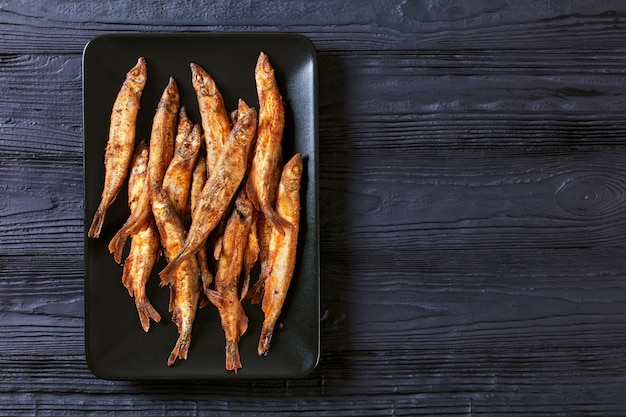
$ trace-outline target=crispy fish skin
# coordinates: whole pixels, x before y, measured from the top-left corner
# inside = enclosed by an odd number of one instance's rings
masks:
[[[181,220],[185,219],[187,212],[191,186],[193,170],[199,153],[202,142],[202,137],[199,125],[195,125],[192,129],[180,143],[164,175],[162,188],[165,190]]]
[[[266,355],[269,349],[274,329],[282,309],[292,278],[295,266],[300,214],[300,187],[303,167],[302,156],[298,152],[287,163],[283,169],[276,200],[276,211],[289,222],[290,227],[285,228],[283,235],[277,230],[273,231],[271,236],[268,261],[264,273],[266,273],[264,294],[262,302],[262,309],[265,315],[257,350],[259,355]]]
[[[171,76],[162,96],[156,111],[153,122],[150,140],[150,157],[148,167],[148,175],[150,186],[150,190],[154,190],[162,184],[163,178],[173,156],[176,132],[177,128],[177,117],[179,112],[180,100],[179,90],[176,81]]]
[[[162,318],[147,298],[145,287],[157,260],[160,248],[159,237],[152,217],[145,228],[132,235],[129,255],[125,260],[122,277],[122,283],[127,289],[130,296],[134,298],[142,328],[147,332],[150,326],[150,319],[159,322]],[[138,201],[144,189],[147,185],[147,166],[149,154],[149,149],[146,141],[142,140],[138,144],[135,151],[128,181],[128,202],[131,212],[136,211]]]
[[[189,225],[191,221],[191,217],[190,213],[196,208],[202,190],[207,181],[206,158],[202,153],[197,159],[196,164],[192,176],[192,182],[190,194],[190,203],[188,213]],[[196,254],[197,261],[200,269],[201,279],[203,284],[204,292],[206,292],[213,280],[213,274],[212,274],[208,264],[207,249],[206,245],[202,245]]]
[[[147,65],[144,58],[140,57],[135,65],[128,73],[118,93],[112,109],[108,139],[104,158],[105,172],[104,185],[99,205],[95,213],[87,237],[94,238],[99,238],[106,212],[123,186],[127,176],[135,145],[136,122],[139,109],[141,96],[147,80]]]
[[[240,298],[242,301],[247,298],[247,296],[251,275],[251,271],[259,258],[260,249],[259,245],[257,229],[258,219],[258,211],[256,214],[250,227],[246,244],[243,263],[244,269],[244,280],[242,285]]]
[[[257,222],[256,231],[258,250],[258,257],[261,267],[261,271],[265,270],[269,255],[269,244],[273,229],[271,222],[264,216],[259,216]],[[246,298],[250,298],[253,304],[258,304],[262,300],[264,291],[264,285],[265,275],[262,273],[257,282],[254,284]],[[277,169],[271,179],[270,192],[270,201],[275,202],[279,183],[282,171],[282,166],[281,169]],[[282,164],[282,157],[281,159],[281,166]]]
[[[167,361],[168,366],[173,366],[177,359],[187,359],[191,340],[193,323],[198,309],[201,292],[201,285],[198,266],[195,257],[190,257],[176,270],[169,281],[160,283],[164,285],[169,285],[172,292],[172,321],[176,324],[179,334],[177,341]],[[152,199],[152,209],[166,259],[170,260],[181,250],[185,237],[185,230],[182,222],[176,213],[165,191],[157,184],[153,184],[155,189],[151,191]]]
[[[153,119],[150,141],[150,157],[148,163],[148,179],[149,183],[141,197],[140,209],[130,215],[126,222],[109,243],[108,249],[119,264],[126,240],[132,234],[142,229],[150,218],[150,191],[154,184],[161,186],[164,175],[173,155],[177,116],[179,111],[180,99],[178,87],[174,79],[170,77],[168,84],[162,94]]]
[[[192,179],[189,202],[189,213],[194,211],[198,203],[199,198],[207,180],[206,160],[206,156],[204,154],[200,153],[196,161],[196,165],[192,174]]]
[[[134,299],[142,328],[147,332],[150,327],[150,318],[156,322],[160,322],[161,316],[149,301],[146,294],[146,286],[158,257],[160,246],[159,236],[152,217],[144,228],[131,236],[131,244],[129,254],[125,261],[122,278],[122,282]]]
[[[195,209],[192,214],[192,222],[183,247],[176,257],[170,261],[160,274],[162,279],[167,280],[180,264],[197,253],[206,242],[209,235],[222,218],[244,177],[246,171],[249,153],[255,137],[257,121],[257,114],[255,108],[251,108],[246,114],[240,117],[230,134],[215,168],[209,176],[200,196]]]
[[[189,117],[185,106],[181,106],[179,111],[178,122],[175,139],[174,148],[174,153],[176,153],[189,133],[193,130],[194,124]]]
[[[223,147],[227,139],[231,129],[231,125],[229,115],[226,109],[223,98],[215,82],[209,73],[200,65],[196,63],[191,63],[190,65],[193,87],[196,94],[204,134],[207,153],[207,166],[211,169],[216,165]]]
[[[273,183],[272,179],[276,171],[280,171],[282,152],[282,141],[285,119],[283,102],[277,84],[272,66],[267,55],[261,51],[255,69],[255,77],[257,94],[259,101],[259,122],[257,132],[257,141],[251,166],[249,171],[246,189],[249,197],[257,209],[261,210],[267,220],[278,230],[282,233],[285,228],[289,226],[289,222],[276,213],[273,207],[274,203],[271,198]]]
[[[251,226],[254,221],[256,212],[243,190],[238,194],[234,209],[227,222],[224,233],[220,241],[222,246],[217,261],[217,270],[215,278],[215,290],[209,290],[206,294],[209,299],[218,309],[226,340],[226,357],[225,366],[227,370],[236,372],[242,367],[238,345],[240,338],[248,328],[248,319],[243,308],[239,291],[240,280],[247,242]]]

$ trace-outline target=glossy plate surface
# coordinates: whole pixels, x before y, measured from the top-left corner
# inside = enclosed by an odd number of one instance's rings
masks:
[[[84,148],[85,186],[85,335],[87,363],[92,372],[101,378],[123,380],[286,378],[302,376],[314,369],[319,357],[319,270],[317,156],[317,73],[315,52],[309,40],[297,34],[263,33],[227,33],[223,34],[134,34],[104,35],[93,40],[86,46],[83,57]],[[168,290],[158,286],[158,273],[166,264],[160,259],[147,286],[147,295],[164,319],[159,323],[152,323],[148,334],[141,329],[133,300],[121,283],[122,267],[116,263],[107,249],[108,242],[128,217],[127,190],[123,189],[107,213],[100,239],[89,239],[86,234],[99,201],[104,179],[104,156],[111,108],[126,73],[136,62],[139,56],[145,56],[148,66],[148,80],[142,96],[137,128],[137,138],[149,138],[152,119],[160,96],[170,76],[175,77],[181,92],[181,104],[185,105],[193,122],[200,122],[189,66],[191,62],[199,63],[212,75],[222,94],[229,111],[235,109],[238,98],[244,98],[250,105],[258,108],[254,78],[254,68],[260,51],[267,53],[273,66],[285,104],[286,122],[283,140],[283,157],[288,158],[296,152],[302,152],[305,164],[301,193],[302,205],[298,259],[288,298],[267,357],[258,357],[256,350],[263,316],[260,307],[246,302],[244,306],[249,318],[249,327],[239,343],[243,368],[236,374],[225,371],[225,344],[217,310],[210,304],[199,311],[194,326],[189,358],[169,368],[166,363],[178,334],[167,310]],[[258,276],[258,267],[252,281]]]

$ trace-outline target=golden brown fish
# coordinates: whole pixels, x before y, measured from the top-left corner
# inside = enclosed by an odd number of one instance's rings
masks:
[[[242,366],[240,358],[238,345],[240,338],[247,330],[248,320],[242,305],[239,293],[239,287],[246,246],[250,228],[254,220],[256,213],[253,206],[243,191],[238,194],[234,209],[227,222],[224,233],[220,241],[222,247],[217,260],[217,270],[215,278],[215,290],[210,290],[206,294],[209,299],[218,309],[226,340],[226,357],[225,366],[227,370],[237,372]]]
[[[175,139],[174,146],[174,153],[176,153],[185,139],[186,139],[188,134],[193,130],[194,124],[189,117],[185,106],[181,106],[179,111],[178,122]]]
[[[192,78],[192,83],[197,99],[204,134],[207,153],[207,165],[211,170],[216,164],[223,146],[227,139],[231,129],[230,119],[224,103],[223,98],[215,82],[211,76],[203,67],[196,63],[191,63],[190,66]]]
[[[188,213],[192,213],[196,207],[203,188],[207,181],[206,158],[205,154],[201,152],[198,157],[192,175],[192,179],[189,202],[189,208]],[[190,224],[191,220],[191,216],[188,216],[186,227]]]
[[[244,279],[241,290],[241,300],[246,300],[250,281],[251,272],[259,257],[260,250],[259,246],[257,230],[258,218],[258,213],[257,211],[250,228],[246,244],[244,255]]]
[[[300,186],[303,167],[302,156],[298,153],[291,158],[284,167],[279,185],[276,202],[276,211],[289,222],[290,226],[284,229],[284,235],[277,230],[272,231],[270,243],[268,260],[265,271],[265,286],[262,307],[264,314],[264,319],[257,351],[259,355],[264,355],[268,352],[274,329],[283,307],[293,274],[295,265],[300,216]]]
[[[248,157],[255,135],[257,120],[257,114],[255,109],[251,108],[245,115],[241,116],[231,132],[215,168],[210,174],[197,203],[196,207],[192,214],[192,223],[183,247],[180,252],[161,272],[161,278],[166,280],[182,262],[195,255],[206,242],[209,235],[220,221],[230,204],[246,172]]]
[[[190,257],[178,267],[167,281],[162,281],[160,285],[169,285],[172,292],[171,304],[172,321],[176,324],[179,334],[176,344],[167,361],[168,366],[172,366],[177,359],[187,359],[191,340],[193,323],[198,309],[201,292],[201,284],[198,266],[195,257]],[[151,190],[152,202],[152,209],[166,259],[170,261],[181,249],[185,238],[185,230],[182,223],[164,190],[157,184],[153,184],[153,190]]]
[[[249,197],[257,209],[263,212],[265,218],[278,230],[282,233],[284,228],[289,226],[289,222],[277,214],[273,207],[274,203],[271,199],[273,183],[272,179],[280,169],[282,150],[282,139],[285,119],[283,102],[276,81],[273,68],[266,54],[262,52],[258,59],[255,70],[255,75],[257,94],[259,101],[259,122],[257,132],[257,140],[253,158],[250,168],[246,185],[246,189]]]
[[[258,257],[261,267],[261,271],[265,271],[269,253],[269,244],[273,228],[271,223],[262,215],[258,217],[256,229],[258,250]],[[253,304],[258,304],[262,300],[264,291],[264,283],[265,275],[261,274],[258,280],[249,291],[251,292],[246,295],[246,298],[250,298]],[[274,176],[269,180],[271,181],[270,190],[270,201],[275,202],[276,198],[276,194],[282,171],[282,165],[280,169],[275,171]]]
[[[99,237],[108,207],[112,204],[124,184],[127,177],[135,145],[136,124],[137,116],[140,106],[140,100],[147,78],[147,65],[144,58],[140,57],[135,65],[127,74],[114,103],[111,115],[109,133],[104,160],[105,170],[104,185],[99,205],[95,213],[87,236],[95,239]]]
[[[194,125],[193,129],[187,135],[180,143],[166,171],[163,181],[162,187],[166,192],[170,199],[177,213],[182,221],[186,218],[190,193],[193,172],[202,142],[202,136],[199,125]]]
[[[153,119],[150,141],[150,157],[148,163],[148,180],[150,185],[141,196],[137,211],[131,214],[123,226],[111,240],[108,247],[109,251],[114,254],[115,259],[119,264],[126,240],[132,234],[142,229],[149,219],[151,210],[150,203],[150,191],[155,184],[161,187],[164,175],[173,155],[177,116],[179,111],[180,99],[178,87],[174,79],[170,78],[168,84],[162,94]]]
[[[129,255],[125,260],[122,277],[122,283],[128,290],[130,296],[134,298],[142,328],[147,332],[150,326],[150,319],[159,322],[162,318],[147,298],[145,288],[158,257],[160,248],[159,237],[152,217],[145,228],[132,235]],[[147,168],[149,149],[146,141],[142,140],[138,144],[132,161],[128,184],[128,202],[131,212],[136,210],[137,202],[147,184]]]
[[[190,206],[188,212],[188,223],[185,225],[189,225],[191,221],[191,217],[190,213],[194,211],[203,188],[206,183],[207,178],[206,161],[204,154],[201,154],[198,158],[192,176],[192,182],[190,196]],[[196,256],[199,267],[204,290],[206,292],[213,280],[213,275],[209,267],[207,255],[207,246],[203,244],[196,254]]]

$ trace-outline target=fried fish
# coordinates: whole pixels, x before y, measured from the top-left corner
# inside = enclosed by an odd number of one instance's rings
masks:
[[[196,254],[205,243],[209,235],[222,218],[235,194],[245,175],[249,153],[254,141],[257,122],[257,114],[255,108],[251,108],[246,114],[240,117],[231,132],[215,168],[210,174],[200,196],[195,209],[192,214],[192,222],[183,247],[176,257],[170,261],[160,274],[162,279],[166,280],[182,262]]]
[[[196,95],[204,133],[207,156],[207,165],[209,169],[213,169],[217,163],[219,156],[231,130],[231,125],[228,113],[225,106],[223,98],[215,82],[211,76],[203,67],[196,63],[191,63],[190,66],[192,78],[192,84]]]
[[[181,220],[186,218],[193,172],[202,142],[202,137],[199,125],[194,125],[193,129],[180,142],[168,167],[164,176],[162,188],[165,190]]]
[[[147,80],[147,65],[144,58],[140,57],[135,65],[127,74],[114,103],[111,115],[109,133],[104,159],[105,171],[104,185],[99,205],[94,215],[88,234],[89,238],[99,238],[106,212],[117,196],[124,184],[127,177],[135,145],[136,124],[137,116],[140,106],[140,99]]]
[[[276,205],[276,210],[289,224],[282,234],[274,228],[271,236],[269,248],[269,256],[264,272],[263,270],[265,286],[262,304],[262,309],[264,313],[264,320],[257,350],[259,355],[264,355],[268,352],[274,329],[283,307],[292,278],[296,261],[296,254],[300,216],[300,189],[303,166],[301,154],[297,153],[284,165],[277,194]]]
[[[146,294],[146,286],[159,255],[160,243],[158,232],[151,217],[144,228],[131,236],[131,242],[129,254],[124,263],[122,278],[122,283],[127,289],[130,296],[134,298],[142,328],[147,332],[150,326],[150,318],[156,322],[161,321],[161,316],[149,301]],[[149,154],[149,147],[144,139],[137,144],[131,167],[128,183],[128,203],[132,214],[137,208],[137,203],[147,184],[147,166]]]
[[[259,57],[255,69],[255,77],[257,94],[259,101],[259,120],[256,145],[246,184],[246,190],[255,207],[263,212],[265,218],[278,230],[283,233],[285,228],[289,226],[289,222],[276,213],[273,207],[274,203],[271,198],[273,183],[272,179],[280,168],[282,153],[282,141],[285,119],[283,101],[275,78],[274,69],[270,63],[267,55],[262,52]]]
[[[226,358],[225,365],[226,369],[235,372],[242,367],[238,345],[240,338],[248,328],[248,319],[242,305],[239,290],[240,280],[249,233],[255,217],[256,211],[243,190],[238,196],[235,203],[235,207],[227,222],[224,233],[219,241],[221,245],[217,262],[217,270],[215,278],[215,290],[210,290],[206,294],[209,299],[218,309],[226,340]]]
[[[148,177],[149,185],[140,198],[139,209],[130,215],[126,222],[109,243],[108,249],[114,256],[115,260],[119,263],[126,240],[132,234],[142,229],[150,218],[150,189],[154,188],[154,184],[161,186],[164,175],[173,155],[177,116],[179,111],[180,99],[178,87],[174,79],[170,77],[168,84],[163,92],[154,115],[150,139],[150,157],[148,163]]]
[[[173,366],[177,359],[187,359],[191,340],[193,323],[195,319],[201,294],[201,285],[199,269],[195,257],[190,257],[181,264],[167,281],[162,281],[160,285],[169,285],[171,290],[170,307],[172,314],[172,320],[177,326],[179,336],[167,362],[168,366]],[[185,237],[185,229],[165,191],[157,184],[153,184],[153,190],[151,190],[152,202],[152,209],[166,259],[170,260],[181,250]]]

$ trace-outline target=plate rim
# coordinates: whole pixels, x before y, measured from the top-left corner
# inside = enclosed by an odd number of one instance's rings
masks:
[[[172,32],[112,32],[99,35],[89,40],[84,46],[81,57],[81,84],[83,141],[82,147],[84,219],[83,223],[84,253],[83,264],[85,273],[83,281],[84,287],[84,323],[83,330],[86,362],[89,369],[96,377],[106,380],[125,381],[164,381],[187,380],[225,380],[239,381],[265,379],[283,379],[302,378],[317,369],[321,356],[321,285],[319,211],[319,118],[318,67],[317,52],[312,41],[301,33],[291,32],[253,31],[249,32],[237,31],[220,31],[197,32],[192,31]],[[88,222],[93,214],[87,211],[87,154],[86,114],[85,107],[87,98],[85,94],[86,79],[85,75],[86,63],[88,56],[100,40],[132,38],[209,38],[248,38],[252,37],[279,38],[294,38],[305,48],[312,65],[312,116],[312,148],[314,153],[312,178],[314,207],[306,210],[313,210],[313,252],[316,260],[311,266],[314,271],[314,284],[316,295],[314,300],[317,319],[315,323],[316,343],[313,362],[300,373],[285,375],[243,375],[230,373],[224,369],[224,375],[190,376],[175,375],[169,376],[121,376],[105,372],[97,368],[89,346],[88,327],[89,317],[91,313],[87,302],[90,284],[88,269],[89,261],[88,250],[89,240],[87,236]]]

